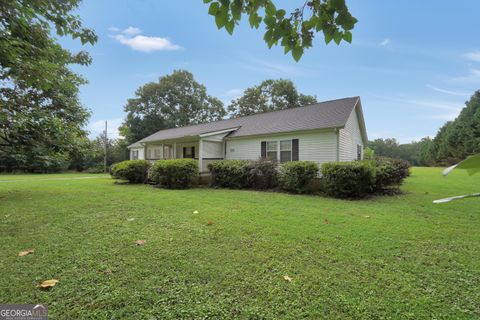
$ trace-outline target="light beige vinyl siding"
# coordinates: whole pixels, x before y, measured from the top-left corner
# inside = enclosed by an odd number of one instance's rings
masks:
[[[235,159],[256,160],[261,157],[261,141],[279,141],[284,140],[299,139],[299,161],[313,161],[321,164],[325,162],[336,161],[337,149],[337,133],[333,130],[328,131],[321,131],[306,133],[295,133],[257,137],[232,139],[226,141],[226,159]]]
[[[203,158],[223,158],[224,154],[223,153],[223,142],[204,141],[202,142],[203,148]]]
[[[340,161],[352,161],[357,159],[357,145],[361,145],[363,150],[363,147],[362,136],[359,124],[357,113],[357,108],[355,108],[348,119],[346,124],[344,128],[339,130],[339,143],[340,147],[339,151]],[[362,152],[362,159],[363,157],[363,151]]]

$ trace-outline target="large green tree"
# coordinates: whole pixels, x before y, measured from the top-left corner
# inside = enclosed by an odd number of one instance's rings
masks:
[[[248,17],[250,27],[258,29],[261,25],[265,27],[264,40],[269,48],[280,43],[286,53],[291,52],[294,59],[298,61],[304,53],[304,49],[311,47],[315,34],[319,32],[323,33],[324,39],[327,45],[333,40],[338,46],[342,40],[351,43],[352,39],[351,31],[357,22],[356,18],[352,16],[344,0],[305,0],[289,14],[283,9],[276,7],[273,0],[202,0],[209,5],[208,13],[215,17],[215,23],[219,29],[224,28],[229,34],[233,33],[235,27],[244,15]]]
[[[83,27],[80,17],[74,13],[81,1],[77,0],[12,0],[8,1],[2,0],[0,4],[0,79],[14,79],[18,81],[23,81],[26,85],[40,89],[47,89],[64,80],[58,79],[58,75],[62,73],[63,60],[58,61],[59,50],[69,59],[71,63],[90,64],[90,56],[84,51],[74,54],[62,49],[56,43],[51,33],[55,33],[59,36],[69,36],[80,39],[83,44],[88,43],[94,44],[97,40],[95,33],[90,29]]]
[[[315,96],[300,94],[291,80],[281,79],[275,80],[266,80],[258,85],[245,89],[242,96],[232,101],[227,110],[230,112],[232,117],[244,116],[262,112],[280,110],[302,106],[315,103],[317,102]]]
[[[121,134],[131,143],[141,139],[161,129],[171,128],[213,121],[222,119],[226,114],[222,102],[218,99],[208,94],[205,86],[197,82],[189,71],[181,70],[175,70],[173,73],[162,77],[156,82],[150,82],[140,87],[135,93],[135,98],[129,99],[124,109],[127,114],[126,118],[120,129]]]
[[[78,87],[86,82],[68,68],[72,64],[88,65],[91,59],[86,52],[72,53],[62,48],[56,41],[54,34],[61,36],[69,36],[80,39],[82,43],[95,43],[97,38],[93,31],[83,27],[80,18],[73,12],[78,8],[80,0],[14,0],[0,2],[0,161],[6,169],[21,168],[31,170],[37,169],[48,170],[63,167],[68,161],[69,154],[82,145],[80,141],[86,137],[86,133],[83,129],[90,114],[80,103],[78,97]]]

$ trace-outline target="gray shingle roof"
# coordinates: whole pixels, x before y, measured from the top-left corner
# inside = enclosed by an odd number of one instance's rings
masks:
[[[176,128],[161,130],[135,143],[128,147],[131,147],[139,143],[173,139],[192,136],[196,136],[207,133],[239,127],[238,129],[230,134],[229,137],[238,137],[305,130],[332,128],[339,128],[344,127],[354,107],[360,99],[359,97],[346,98],[322,102],[307,106],[276,111],[261,113],[253,115],[231,119],[216,121],[208,123]]]

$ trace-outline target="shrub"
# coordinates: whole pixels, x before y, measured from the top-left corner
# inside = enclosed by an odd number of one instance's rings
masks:
[[[127,180],[131,183],[144,183],[147,177],[147,173],[150,166],[149,162],[145,160],[127,160],[116,164],[112,165],[111,170],[111,174],[113,178],[118,179],[122,179]]]
[[[252,169],[252,165],[251,161],[245,160],[218,160],[208,164],[208,169],[210,170],[212,177],[212,186],[238,189],[247,188],[251,186],[252,182],[252,177],[250,171]]]
[[[307,191],[307,187],[311,180],[318,176],[319,168],[315,162],[307,161],[291,161],[283,164],[280,168],[280,174],[279,179],[281,188],[291,192],[300,193],[304,193]]]
[[[374,161],[376,170],[376,178],[375,191],[383,191],[393,186],[400,186],[404,179],[410,175],[409,169],[410,165],[407,161],[400,159],[396,159],[385,157],[375,157]]]
[[[104,165],[100,165],[94,165],[87,168],[85,170],[86,173],[91,173],[95,174],[99,173],[103,173],[105,172]]]
[[[374,191],[375,187],[375,181],[376,171],[372,162],[368,161],[355,161],[353,162],[332,162],[323,164],[322,169],[322,174],[326,193],[332,196],[342,198],[361,198]]]
[[[271,189],[277,187],[278,183],[278,170],[277,162],[269,159],[261,158],[257,161],[251,163],[251,167],[250,171],[252,188],[257,189]]]
[[[162,160],[156,161],[149,171],[149,179],[156,184],[158,184],[168,188],[184,189],[190,187],[195,179],[198,178],[199,171],[197,162],[193,159],[171,159],[169,160]]]

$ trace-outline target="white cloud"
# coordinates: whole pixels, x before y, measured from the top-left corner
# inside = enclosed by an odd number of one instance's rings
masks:
[[[120,118],[116,118],[118,119],[113,119],[107,120],[108,128],[107,127],[108,137],[111,139],[116,139],[120,137],[119,131],[118,129],[124,120]],[[88,127],[87,129],[89,133],[90,138],[95,138],[101,134],[102,134],[105,128],[105,120],[98,120],[100,121],[91,122]]]
[[[142,33],[141,29],[134,27],[129,26],[129,27],[123,30],[122,33],[127,35],[129,36],[133,36]]]
[[[453,78],[452,80],[457,81],[463,81],[467,82],[476,81],[480,81],[480,69],[470,69],[469,73],[467,75]]]
[[[108,30],[108,31],[113,32],[118,32],[121,30],[119,28],[115,27],[111,26],[113,27],[109,27]]]
[[[136,51],[145,52],[147,53],[155,51],[171,51],[183,49],[178,45],[174,44],[167,38],[158,37],[154,36],[146,36],[139,34],[142,32],[139,28],[133,27],[128,27],[119,33],[117,32],[113,35],[108,35],[112,38],[116,40],[120,43],[129,47]]]
[[[380,41],[379,46],[385,47],[391,43],[391,39],[390,38],[386,38],[381,42]]]
[[[233,100],[239,97],[243,94],[244,90],[242,89],[230,89],[232,90],[228,90],[225,94],[226,97]]]
[[[447,94],[451,95],[460,96],[467,96],[470,94],[463,92],[452,91],[436,87],[432,85],[428,84],[426,86],[431,89],[438,92]]]
[[[466,59],[471,61],[480,62],[480,50],[476,50],[478,51],[474,51],[466,53],[462,56]]]

